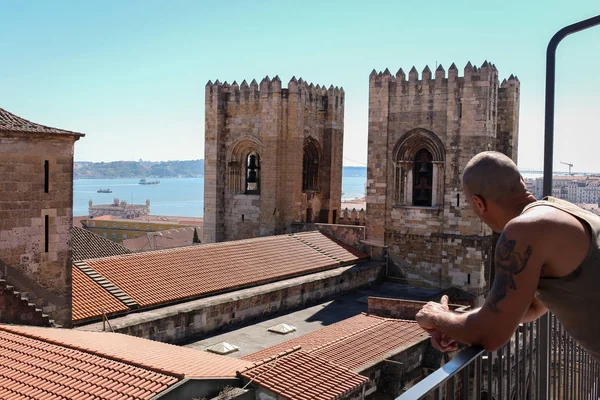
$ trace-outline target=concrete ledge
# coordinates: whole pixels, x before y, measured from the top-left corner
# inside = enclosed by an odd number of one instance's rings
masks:
[[[385,271],[385,266],[382,262],[366,261],[355,265],[347,266],[250,288],[151,310],[138,312],[110,320],[110,324],[115,332],[131,335],[164,342],[178,342],[216,331],[223,328],[238,325],[279,312],[295,309],[336,296],[340,294],[381,280]],[[102,331],[102,322],[80,326],[75,329],[90,331]]]

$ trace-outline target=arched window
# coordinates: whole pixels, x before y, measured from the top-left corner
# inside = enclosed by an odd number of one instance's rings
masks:
[[[231,151],[228,156],[227,186],[230,193],[235,194],[260,194],[260,177],[261,159],[260,154],[261,144],[260,140],[250,135],[246,135],[238,139],[231,148]]]
[[[245,194],[260,194],[260,158],[257,152],[252,152],[247,155],[246,160],[246,177]]]
[[[302,191],[319,191],[319,164],[320,158],[319,156],[318,143],[314,140],[310,138],[305,142],[303,154],[303,170]]]
[[[394,204],[400,206],[439,207],[443,204],[445,159],[445,149],[440,139],[433,132],[418,128],[410,131],[403,135],[395,145],[393,154],[394,166]]]
[[[413,205],[418,206],[425,206],[430,207],[432,203],[433,167],[431,154],[427,149],[422,149],[418,151],[413,164]]]

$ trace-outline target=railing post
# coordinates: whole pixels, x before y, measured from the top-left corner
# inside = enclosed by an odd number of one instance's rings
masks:
[[[545,125],[544,154],[543,196],[550,196],[552,192],[553,154],[554,130],[555,83],[556,51],[559,43],[568,35],[587,29],[600,24],[600,15],[595,17],[570,25],[558,31],[551,39],[547,48],[546,71]],[[547,312],[540,320],[541,328],[540,353],[541,357],[540,362],[540,379],[539,398],[544,400],[548,398],[549,357],[550,351],[549,338],[550,332],[549,316]]]

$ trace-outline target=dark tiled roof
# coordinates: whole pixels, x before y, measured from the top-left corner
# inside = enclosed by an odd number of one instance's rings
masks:
[[[72,230],[72,239],[73,261],[78,261],[126,254],[130,254],[132,251],[119,244],[95,234],[83,228],[77,227],[74,226]]]
[[[1,108],[0,109],[0,132],[9,132],[30,133],[44,135],[51,135],[70,136],[81,137],[85,136],[84,134],[50,127],[34,123],[17,116]]]
[[[359,375],[345,368],[331,363],[324,359],[302,351],[297,351],[277,359],[273,359],[240,372],[241,376],[249,380],[251,379],[254,384],[264,387],[286,399],[295,400],[315,399],[326,400],[334,400],[360,388],[368,382],[368,378]]]
[[[134,366],[128,363],[111,359],[25,336],[6,326],[0,326],[0,399],[64,399],[68,398],[125,399],[149,399],[178,382],[181,378]],[[50,331],[54,328],[44,328]]]
[[[432,296],[432,300],[439,301],[443,295],[448,295],[450,303],[458,301],[472,301],[476,299],[476,295],[459,288],[455,287],[450,287],[439,292]]]
[[[193,240],[195,229],[198,233],[199,240],[202,236],[202,227],[182,227],[173,229],[143,233],[140,237],[122,240],[123,246],[133,251],[139,252],[140,251],[157,250],[194,245]]]
[[[273,236],[269,237],[202,245],[132,254],[82,261],[80,263],[125,293],[136,303],[142,307],[164,304],[271,282],[321,271],[353,263],[369,256],[341,245],[318,232],[300,234]],[[92,303],[96,308],[102,301],[98,299]],[[93,314],[97,309],[86,311]]]

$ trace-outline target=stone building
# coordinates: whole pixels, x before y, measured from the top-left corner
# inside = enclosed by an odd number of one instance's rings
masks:
[[[71,326],[71,265],[70,236],[72,221],[73,183],[73,162],[74,144],[83,134],[48,127],[30,122],[0,108],[0,275],[19,292],[28,292],[29,301],[34,301],[58,323],[65,326]]]
[[[124,219],[134,219],[144,217],[150,215],[150,199],[146,200],[145,204],[130,204],[123,200],[115,198],[112,204],[93,204],[93,202],[90,198],[89,203],[88,215],[91,217],[97,217],[107,215],[109,215]]]
[[[290,231],[292,222],[331,222],[336,220],[340,209],[341,191],[344,103],[344,89],[309,84],[301,79],[292,78],[287,88],[282,88],[281,80],[277,77],[270,79],[266,76],[259,85],[254,79],[249,86],[244,80],[241,85],[209,82],[206,86],[204,225],[203,243],[215,242],[284,233]]]
[[[492,233],[475,215],[463,195],[461,184],[462,171],[470,158],[481,151],[494,150],[503,152],[517,162],[517,150],[519,101],[519,80],[512,75],[500,84],[496,67],[486,61],[480,68],[467,64],[461,78],[454,63],[448,70],[448,77],[440,64],[433,76],[429,68],[425,68],[420,79],[414,66],[410,71],[407,80],[402,68],[394,77],[387,69],[382,73],[371,72],[369,83],[369,109],[367,207],[367,242],[380,249],[387,248],[390,264],[390,273],[402,277],[415,284],[425,284],[441,287],[456,286],[478,293],[486,286],[491,265]]]

